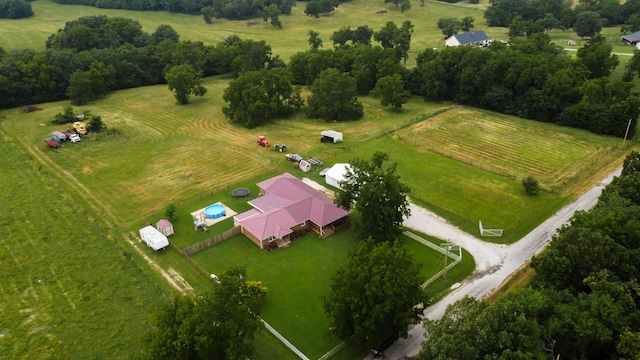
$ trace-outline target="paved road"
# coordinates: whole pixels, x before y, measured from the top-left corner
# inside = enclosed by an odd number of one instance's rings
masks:
[[[589,210],[595,205],[602,190],[616,176],[620,175],[622,168],[619,168],[588,191],[561,209],[519,241],[509,246],[487,243],[461,231],[449,224],[443,219],[426,210],[412,205],[412,216],[405,221],[404,225],[430,235],[446,239],[447,237],[454,243],[463,247],[471,253],[476,261],[476,270],[471,277],[465,280],[462,285],[440,301],[426,309],[424,315],[430,319],[438,319],[443,316],[447,306],[464,297],[469,296],[480,299],[496,290],[502,284],[518,269],[528,262],[530,258],[543,250],[557,229],[567,222],[577,210]],[[421,344],[425,339],[423,326],[419,324],[409,330],[410,337],[406,339],[401,339],[384,353],[383,358],[388,359],[402,359],[406,356],[415,356],[420,352]]]

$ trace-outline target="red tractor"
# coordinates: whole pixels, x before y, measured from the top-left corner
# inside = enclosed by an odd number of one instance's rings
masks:
[[[259,146],[266,147],[270,147],[270,143],[269,142],[264,135],[260,135],[262,136],[259,136],[257,143]]]

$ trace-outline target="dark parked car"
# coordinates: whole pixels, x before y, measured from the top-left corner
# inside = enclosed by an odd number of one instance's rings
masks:
[[[382,355],[384,351],[392,345],[396,343],[399,337],[398,334],[394,334],[385,339],[371,349],[371,353],[374,355]]]

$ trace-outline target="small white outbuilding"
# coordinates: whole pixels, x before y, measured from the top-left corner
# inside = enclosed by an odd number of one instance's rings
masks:
[[[343,134],[340,132],[335,131],[331,130],[326,130],[321,132],[322,137],[321,138],[321,142],[337,143],[343,141]]]
[[[139,230],[140,237],[149,247],[156,251],[166,248],[169,244],[167,237],[151,225],[149,225]]]
[[[342,190],[340,183],[341,181],[345,180],[345,175],[347,171],[351,169],[350,165],[346,163],[337,163],[330,168],[325,174],[325,182],[330,185]]]

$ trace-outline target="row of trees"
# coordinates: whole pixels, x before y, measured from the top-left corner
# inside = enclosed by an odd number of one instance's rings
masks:
[[[577,6],[573,7],[573,2],[562,0],[501,0],[492,2],[485,12],[484,16],[489,26],[497,26],[508,27],[513,19],[519,15],[524,21],[538,21],[542,19],[551,17],[558,21],[562,27],[567,28],[573,27],[580,14],[584,12],[595,12],[602,21],[602,25],[613,26],[625,23],[631,16],[640,12],[640,0],[627,0],[623,5],[617,0],[579,0]]]
[[[30,17],[34,15],[31,5],[27,0],[0,0],[0,18],[5,18],[16,19]]]
[[[640,270],[636,264],[640,251],[640,153],[632,152],[625,160],[623,173],[605,188],[595,208],[589,211],[576,213],[568,225],[558,231],[547,250],[531,261],[531,267],[536,271],[531,284],[500,297],[494,304],[469,298],[465,298],[449,307],[441,320],[427,322],[425,326],[429,335],[420,355],[421,359],[447,358],[466,359],[634,359],[640,358]]]
[[[303,108],[308,117],[340,121],[360,119],[363,115],[363,107],[357,98],[358,94],[364,95],[371,94],[380,98],[383,106],[389,105],[394,108],[400,108],[412,94],[404,88],[403,76],[409,72],[399,62],[407,57],[413,27],[408,20],[399,28],[393,22],[389,22],[377,33],[363,25],[354,30],[348,27],[337,30],[332,37],[335,50],[321,50],[322,42],[317,33],[309,31],[310,50],[293,55],[286,69],[276,69],[247,72],[232,81],[222,97],[229,104],[222,109],[232,122],[248,127],[255,127],[277,118],[286,117]],[[305,107],[299,91],[292,85],[309,85],[312,92]],[[372,37],[383,46],[371,46]],[[343,76],[347,72],[352,76]]]
[[[386,165],[389,157],[387,153],[376,152],[370,160],[354,159],[350,161],[351,166],[341,184],[345,191],[337,193],[335,204],[346,209],[354,209],[354,222],[361,240],[349,253],[349,262],[331,277],[331,290],[322,299],[326,314],[331,319],[334,335],[340,339],[370,348],[391,336],[407,336],[408,326],[419,322],[423,309],[431,301],[421,286],[426,279],[420,273],[420,268],[409,253],[397,240],[402,231],[403,217],[410,215],[409,205],[406,197],[410,189],[400,181],[400,177],[396,173],[396,163]]]
[[[260,17],[269,12],[271,7],[275,6],[281,14],[290,14],[297,1],[293,0],[131,0],[127,1],[123,0],[53,0],[58,3],[93,6],[100,8],[119,9],[143,11],[165,11],[197,15],[201,14],[205,15],[205,19],[220,18],[235,20],[241,20]],[[321,13],[331,11],[341,3],[351,0],[312,0],[306,5],[310,12],[305,11],[308,15],[317,17]],[[23,0],[8,0],[12,1],[25,1]]]
[[[462,104],[478,107],[540,121],[587,129],[593,132],[621,137],[625,135],[628,122],[632,119],[631,132],[635,131],[640,108],[638,95],[632,91],[632,85],[618,80],[611,80],[607,77],[618,62],[617,56],[611,54],[611,48],[602,37],[593,38],[584,48],[580,49],[576,60],[571,59],[560,48],[552,45],[547,34],[536,34],[530,38],[512,42],[510,47],[496,42],[487,48],[461,47],[438,50],[427,49],[418,55],[416,67],[411,71],[407,85],[414,94],[419,94],[428,100],[452,100]]]
[[[140,25],[136,20],[95,16],[80,19],[67,23],[66,27],[50,37],[45,51],[19,50],[8,52],[0,51],[0,108],[53,101],[69,98],[76,104],[83,104],[113,90],[165,83],[166,75],[172,67],[189,64],[195,72],[207,76],[230,73],[236,75],[249,71],[272,67],[284,66],[283,62],[272,56],[271,48],[263,41],[243,40],[236,36],[231,36],[218,45],[206,46],[202,42],[180,41],[177,33],[168,25],[160,25],[153,34],[142,33]]]

